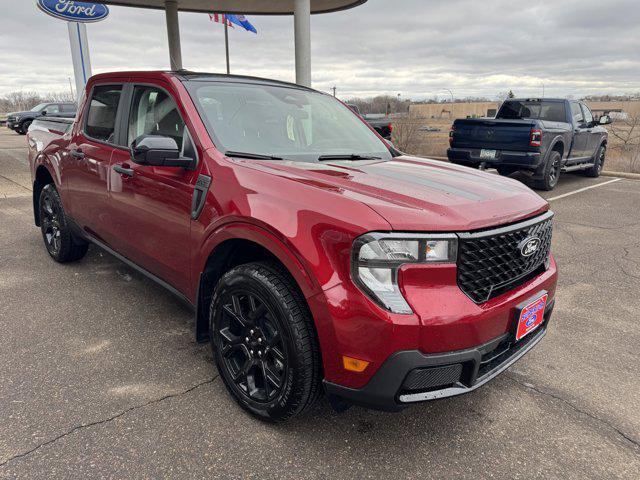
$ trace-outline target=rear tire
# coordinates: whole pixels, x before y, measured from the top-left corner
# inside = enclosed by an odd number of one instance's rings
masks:
[[[508,176],[516,172],[517,170],[511,167],[498,166],[496,169],[501,176]]]
[[[88,244],[74,236],[70,227],[57,190],[53,184],[48,184],[42,190],[40,194],[38,207],[41,230],[46,249],[51,257],[56,261],[60,263],[66,263],[76,261],[84,257],[88,249]]]
[[[593,166],[583,172],[587,177],[595,178],[599,177],[602,171],[605,160],[606,154],[606,145],[601,145],[598,150],[594,158],[594,162]]]
[[[300,413],[312,405],[320,394],[321,360],[314,325],[304,298],[288,274],[275,264],[262,262],[239,265],[223,275],[214,291],[209,314],[212,347],[216,366],[227,389],[235,401],[244,409],[259,419],[271,422],[280,422]]]
[[[551,191],[557,185],[561,171],[561,165],[562,157],[558,151],[552,151],[544,167],[541,179],[534,180],[533,187],[536,189],[547,191]]]

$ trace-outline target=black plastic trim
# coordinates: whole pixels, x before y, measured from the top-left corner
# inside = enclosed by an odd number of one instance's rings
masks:
[[[510,331],[478,347],[438,354],[425,354],[417,350],[399,351],[389,357],[364,387],[356,389],[325,381],[323,383],[328,394],[352,404],[383,411],[399,411],[416,402],[445,398],[471,392],[483,385],[501,373],[532,349],[546,334],[548,322],[551,316],[555,300],[548,303],[544,322],[537,331],[523,338],[523,346],[490,371],[478,376],[479,369],[484,355],[496,349],[503,341],[508,340],[514,333]],[[408,374],[415,369],[455,364],[460,363],[464,365],[462,381],[451,387],[407,394],[401,392],[402,386]]]
[[[208,191],[210,187],[212,181],[211,177],[203,174],[200,174],[195,184],[194,189],[192,200],[191,209],[191,217],[193,220],[197,220],[205,204]]]

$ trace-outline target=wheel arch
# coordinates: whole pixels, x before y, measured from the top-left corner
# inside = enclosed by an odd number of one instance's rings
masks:
[[[556,151],[560,153],[562,159],[563,158],[564,160],[565,154],[565,150],[564,139],[561,137],[557,137],[551,145],[550,149],[549,150],[549,154],[550,156],[552,152]]]
[[[270,233],[252,225],[241,226],[236,224],[225,228],[216,235],[218,241],[205,251],[209,252],[205,260],[197,270],[198,274],[198,286],[196,294],[196,339],[200,342],[208,341],[209,335],[209,322],[208,315],[212,292],[222,275],[235,266],[256,261],[269,261],[279,266],[291,279],[294,284],[305,299],[318,292],[320,288],[296,254],[282,242]]]

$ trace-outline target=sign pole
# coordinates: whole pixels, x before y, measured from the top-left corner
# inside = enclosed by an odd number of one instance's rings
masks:
[[[227,74],[230,74],[230,65],[229,52],[228,31],[228,21],[225,15],[224,20],[224,27],[225,41],[226,63],[226,68]]]
[[[68,27],[70,46],[75,78],[77,101],[79,102],[84,92],[85,85],[92,74],[87,35],[86,30],[86,24],[77,22],[68,22]]]

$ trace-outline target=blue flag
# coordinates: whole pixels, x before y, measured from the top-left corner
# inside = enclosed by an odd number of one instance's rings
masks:
[[[242,27],[248,31],[258,34],[256,28],[248,21],[244,15],[226,14],[226,19],[232,23]]]

